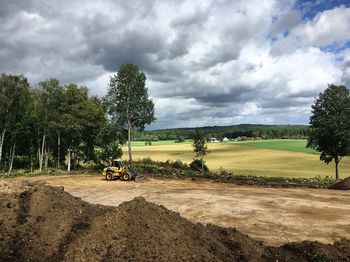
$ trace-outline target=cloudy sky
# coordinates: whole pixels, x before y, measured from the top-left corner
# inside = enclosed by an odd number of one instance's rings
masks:
[[[203,1],[157,0],[103,0],[99,1],[67,0],[54,1],[38,0],[0,0],[0,73],[24,74],[33,86],[50,77],[58,78],[62,83],[73,82],[88,86],[91,94],[101,96],[106,94],[109,77],[117,72],[122,63],[136,63],[146,74],[149,93],[155,103],[157,122],[149,128],[161,128],[212,125],[226,125],[244,123],[307,124],[310,114],[310,107],[315,97],[331,83],[350,85],[350,0],[234,0]]]

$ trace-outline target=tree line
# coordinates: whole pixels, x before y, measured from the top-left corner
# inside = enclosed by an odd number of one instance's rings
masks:
[[[108,120],[105,107],[100,99],[95,96],[89,96],[87,87],[81,86],[74,83],[63,85],[56,79],[50,79],[40,82],[37,88],[31,87],[24,76],[2,74],[0,78],[0,101],[1,105],[0,120],[0,130],[1,134],[0,145],[0,160],[2,172],[11,172],[12,168],[37,169],[42,170],[48,167],[65,167],[69,170],[78,166],[81,162],[98,161],[106,159],[109,155],[110,148],[116,147],[119,154],[121,150],[118,146],[120,137],[115,135],[119,132]],[[100,150],[95,150],[97,146]]]
[[[117,74],[111,77],[107,90],[107,95],[101,99],[96,96],[90,96],[87,87],[72,83],[63,85],[56,79],[51,78],[41,82],[35,88],[31,87],[26,78],[21,75],[13,75],[1,74],[0,79],[0,171],[10,173],[13,168],[19,168],[28,169],[31,173],[35,169],[43,170],[49,167],[65,168],[69,171],[79,166],[83,163],[105,163],[122,155],[121,145],[128,141],[129,149],[129,160],[132,161],[131,148],[131,129],[144,129],[145,125],[155,121],[154,112],[154,104],[148,96],[148,90],[145,85],[146,76],[135,64],[123,64]]]
[[[303,125],[265,125],[243,124],[238,125],[226,126],[201,127],[201,129],[207,138],[214,137],[219,140],[225,137],[232,139],[240,137],[260,137],[263,139],[303,139],[307,138],[309,130],[309,126]],[[175,140],[180,142],[186,139],[194,139],[194,136],[196,128],[173,128],[175,129],[153,130],[147,130],[143,132],[135,130],[133,136],[134,140],[145,141],[172,140]]]

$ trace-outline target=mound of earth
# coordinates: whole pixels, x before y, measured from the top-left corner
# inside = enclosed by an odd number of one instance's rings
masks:
[[[330,189],[341,190],[350,190],[350,177],[349,177],[347,178],[346,178],[329,187]]]
[[[262,242],[256,241],[232,228],[223,228],[211,225],[194,224],[183,218],[178,214],[158,205],[146,201],[140,197],[116,207],[112,207],[89,204],[65,192],[62,187],[56,188],[47,185],[43,182],[31,183],[6,180],[0,182],[0,261],[153,261],[277,261],[328,261],[350,261],[350,241],[344,239],[332,245],[324,245],[317,242],[292,243],[279,247],[265,247]]]

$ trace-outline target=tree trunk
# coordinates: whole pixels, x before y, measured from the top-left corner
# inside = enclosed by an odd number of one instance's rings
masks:
[[[33,173],[33,161],[32,152],[30,155],[30,173]]]
[[[69,147],[68,152],[67,167],[67,171],[70,172],[71,170],[71,151]]]
[[[57,137],[58,135],[57,142],[58,149],[57,156],[58,154],[57,161],[57,166],[59,169],[60,165],[60,146],[61,142],[60,133],[61,132],[57,131]]]
[[[49,149],[47,147],[46,145],[45,150],[45,166],[44,164],[46,170],[48,167],[48,162],[49,154],[48,156],[49,152]]]
[[[203,158],[201,158],[201,162],[202,170],[202,175],[204,170]]]
[[[37,149],[38,147],[37,154],[37,159],[39,160],[39,164],[40,164],[40,160],[41,154],[40,156],[40,151],[41,145],[40,147],[40,142],[38,139],[38,145]]]
[[[337,157],[335,160],[335,168],[336,180],[339,180],[339,163],[340,161]]]
[[[16,146],[16,142],[15,141],[11,150],[10,157],[9,167],[8,174],[8,176],[11,172],[13,167],[13,163],[14,159]]]
[[[6,128],[4,128],[4,129],[1,136],[0,143],[0,163],[2,159],[2,152],[4,140],[6,131]]]
[[[47,135],[43,134],[42,144],[41,146],[41,150],[39,158],[39,170],[41,173],[43,164],[44,156],[44,152],[45,144],[46,136]]]
[[[128,145],[129,161],[130,165],[132,162],[132,158],[131,143],[131,124],[129,119],[128,122]]]

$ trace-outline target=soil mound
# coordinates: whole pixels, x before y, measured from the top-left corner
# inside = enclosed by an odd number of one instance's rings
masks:
[[[346,178],[329,187],[330,189],[341,190],[350,190],[350,177],[349,177],[347,178]]]
[[[337,242],[333,245],[325,245],[315,242],[292,243],[278,248],[266,247],[261,242],[256,241],[232,228],[223,228],[211,225],[194,224],[162,206],[157,205],[146,201],[140,197],[116,207],[111,207],[89,204],[65,192],[63,187],[55,188],[49,186],[42,182],[29,184],[25,181],[21,184],[17,182],[0,182],[0,261],[152,261],[273,261],[277,258],[281,261],[287,261],[292,259],[298,261],[325,261],[329,260],[340,261],[350,261],[350,241],[344,240]]]

